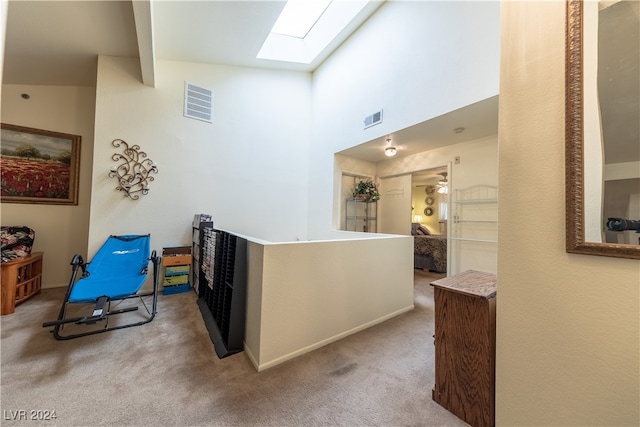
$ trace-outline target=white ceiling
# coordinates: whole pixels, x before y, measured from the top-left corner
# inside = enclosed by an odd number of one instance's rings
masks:
[[[48,85],[68,85],[95,86],[97,57],[98,54],[126,57],[138,57],[136,32],[131,2],[107,1],[10,1],[8,7],[3,80],[3,84]]]
[[[371,1],[312,63],[306,64],[259,59],[256,56],[287,1],[235,1],[164,1],[154,2],[154,28],[157,58],[206,63],[225,64],[274,69],[298,71],[313,71],[382,4],[382,0]]]
[[[7,84],[64,85],[95,86],[96,57],[100,55],[139,57],[136,22],[131,1],[60,1],[52,0],[38,1],[10,0],[8,13],[3,82]],[[285,4],[286,0],[250,1],[178,1],[156,0],[151,2],[154,50],[152,54],[158,59],[243,66],[296,71],[313,71],[384,2],[377,0],[368,5],[311,64],[304,64],[256,59],[257,54]],[[137,3],[150,1],[136,0]]]
[[[357,146],[339,152],[339,154],[357,158],[376,163],[388,159],[384,154],[384,148],[388,145],[393,145],[398,149],[396,157],[402,157],[446,146],[497,134],[498,130],[498,95],[484,100],[395,132]],[[386,142],[387,138],[391,139],[390,143]],[[457,134],[456,130],[463,130]]]
[[[3,84],[95,86],[97,55],[106,55],[137,58],[143,56],[139,54],[134,11],[131,1],[31,1],[13,0],[9,2],[3,80]],[[308,65],[256,59],[256,55],[286,2],[282,0],[272,1],[179,1],[157,0],[152,2],[153,13],[152,17],[154,52],[146,52],[148,57],[151,53],[158,59],[221,64],[299,71],[312,71],[384,2],[378,1],[367,7],[363,12],[316,61]],[[404,156],[434,148],[497,133],[497,96],[490,99],[389,135],[398,149],[398,156]],[[345,151],[344,154],[374,162],[385,160],[382,148],[387,144],[384,137]],[[452,132],[457,127],[465,127],[465,132],[458,134]]]

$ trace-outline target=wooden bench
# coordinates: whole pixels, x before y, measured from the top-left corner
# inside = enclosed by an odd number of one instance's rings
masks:
[[[42,282],[42,274],[43,252],[37,252],[1,264],[1,315],[5,315],[14,313],[16,305],[21,303],[33,296],[40,293]]]

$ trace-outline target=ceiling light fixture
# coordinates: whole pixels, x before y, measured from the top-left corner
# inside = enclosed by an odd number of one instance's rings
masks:
[[[390,145],[391,141],[391,138],[387,138],[386,141],[388,146],[385,148],[384,152],[387,157],[392,157],[396,155],[397,154],[397,150],[396,147]]]

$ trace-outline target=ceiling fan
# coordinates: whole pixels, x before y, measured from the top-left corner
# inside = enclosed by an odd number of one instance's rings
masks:
[[[425,174],[414,174],[413,176],[414,178],[418,177],[423,179],[427,178],[429,182],[422,184],[416,184],[415,187],[425,187],[424,191],[430,196],[434,194],[437,189],[440,194],[446,194],[446,191],[441,188],[446,188],[448,184],[447,179],[447,172],[436,172],[432,170]],[[443,179],[438,180],[437,184],[433,184],[433,180],[439,176],[437,175],[442,175]]]
[[[447,194],[448,192],[448,187],[447,172],[444,172],[440,173],[443,177],[443,179],[438,181],[438,183],[436,186],[437,192],[440,194]]]

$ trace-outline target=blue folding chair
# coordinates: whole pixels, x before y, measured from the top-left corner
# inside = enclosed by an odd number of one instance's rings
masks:
[[[56,339],[63,340],[146,324],[152,321],[157,311],[158,281],[158,268],[161,262],[154,249],[150,256],[150,235],[134,235],[110,236],[96,254],[90,263],[85,263],[81,255],[76,253],[71,262],[72,272],[67,291],[57,320],[43,323],[43,327],[54,327],[52,333]],[[138,310],[141,304],[146,310],[145,319],[109,327],[109,316]],[[104,328],[66,335],[60,333],[64,325],[69,323],[82,324],[95,324],[105,320]],[[90,315],[78,317],[65,317],[69,304],[96,304]],[[145,294],[139,293],[147,278],[149,261],[153,266],[153,291]],[[138,298],[139,305],[111,310],[112,302]],[[151,311],[147,306],[142,297],[153,296]],[[79,269],[83,271],[81,277],[76,280]]]

